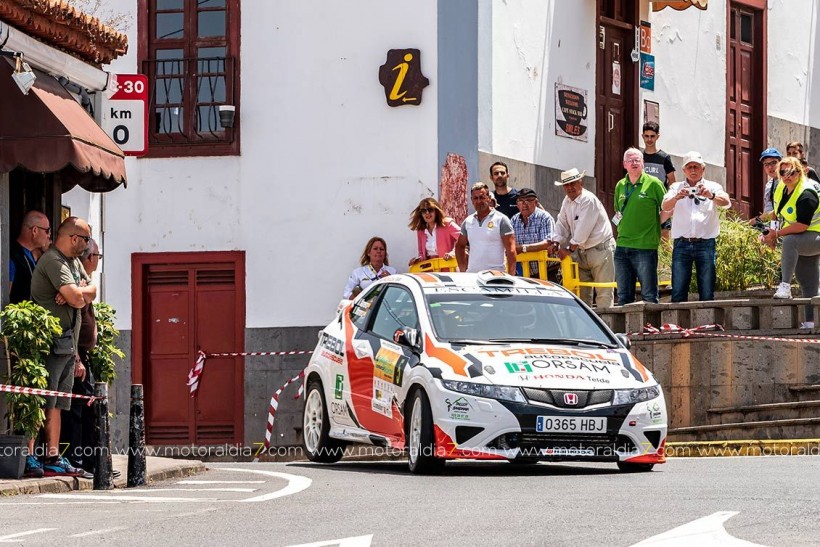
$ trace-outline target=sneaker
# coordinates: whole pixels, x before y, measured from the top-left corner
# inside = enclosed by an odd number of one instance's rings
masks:
[[[45,463],[43,467],[45,476],[71,476],[89,479],[93,479],[93,474],[90,473],[80,468],[76,468],[69,463],[68,460],[61,456],[60,456],[50,463]]]
[[[24,474],[24,477],[29,478],[42,478],[44,475],[44,471],[42,463],[35,457],[29,454],[26,458]]]
[[[812,321],[809,321],[801,323],[800,328],[803,329],[812,329],[815,327],[815,323]]]
[[[772,297],[775,299],[792,299],[791,289],[791,285],[788,283],[780,283],[777,290]]]

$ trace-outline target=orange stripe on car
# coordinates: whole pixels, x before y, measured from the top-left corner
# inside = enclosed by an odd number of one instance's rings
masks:
[[[646,381],[650,378],[647,370],[641,362],[635,357],[631,355],[631,358],[637,370],[641,375],[644,381]]]
[[[458,354],[447,348],[435,346],[429,335],[425,334],[425,348],[428,355],[443,362],[452,368],[455,373],[463,376],[467,376],[466,369],[468,365],[468,361],[460,356]]]
[[[433,275],[426,273],[415,273],[413,274],[409,274],[415,277],[426,283],[439,284],[442,282],[438,278]]]

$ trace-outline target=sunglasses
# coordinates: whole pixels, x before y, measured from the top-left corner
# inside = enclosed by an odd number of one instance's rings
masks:
[[[795,174],[797,172],[794,170],[780,170],[778,174],[782,177],[789,177]]]
[[[46,228],[40,226],[34,225],[36,226],[32,226],[32,228],[37,228],[41,230],[42,230],[48,234],[52,233],[51,232],[51,228],[50,227]]]
[[[90,236],[86,236],[78,234],[72,234],[73,237],[78,237],[84,240],[86,244],[87,243],[88,243],[91,238]]]
[[[764,162],[763,165],[765,167],[770,167],[775,166],[780,162],[776,161],[771,161],[767,162]]]
[[[434,213],[435,211],[435,209],[429,208],[422,208],[418,210],[421,214],[430,213]]]

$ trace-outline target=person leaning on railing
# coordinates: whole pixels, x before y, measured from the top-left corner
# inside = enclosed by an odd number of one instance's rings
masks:
[[[409,265],[411,266],[421,261],[439,257],[448,260],[455,257],[454,248],[460,233],[460,226],[451,218],[446,216],[439,203],[433,198],[429,197],[421,200],[416,208],[411,212],[409,228],[417,233],[418,255],[410,260]]]
[[[790,283],[793,275],[796,276],[804,298],[817,296],[820,285],[820,226],[820,186],[806,177],[799,158],[787,157],[781,160],[778,166],[779,182],[776,187],[774,195],[774,211],[760,216],[764,220],[779,219],[779,228],[764,230],[760,237],[760,241],[774,248],[778,238],[782,238],[781,283],[772,298],[786,299],[792,297]],[[813,329],[814,323],[812,306],[806,306],[806,321],[801,327]]]

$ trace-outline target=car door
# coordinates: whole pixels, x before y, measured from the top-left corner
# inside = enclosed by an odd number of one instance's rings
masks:
[[[370,359],[357,361],[354,366],[358,369],[350,371],[352,396],[354,408],[362,414],[360,420],[370,432],[389,438],[394,447],[404,443],[403,420],[399,396],[408,367],[419,360],[409,348],[395,343],[395,332],[404,327],[419,329],[418,311],[411,293],[408,289],[399,285],[388,285],[365,321],[366,328],[355,334],[354,349],[358,353],[369,353]]]

